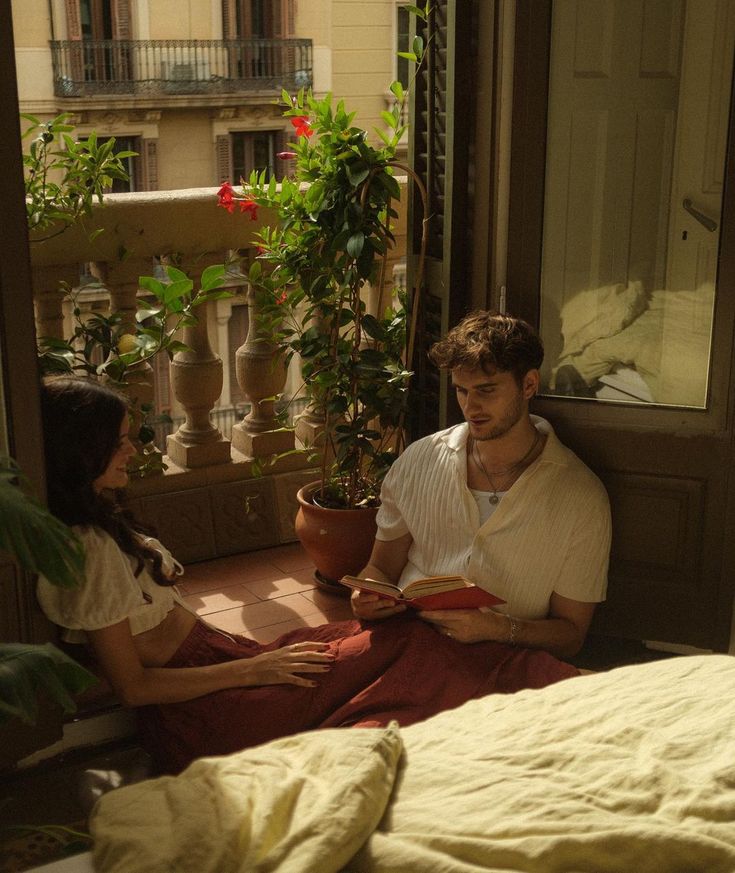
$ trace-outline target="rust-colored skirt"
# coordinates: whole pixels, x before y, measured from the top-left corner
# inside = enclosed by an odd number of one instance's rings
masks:
[[[509,693],[525,688],[538,688],[578,674],[577,669],[544,652],[489,642],[464,645],[439,633],[430,625],[411,615],[405,615],[368,625],[354,620],[295,630],[264,646],[242,636],[231,639],[199,621],[166,667],[194,667],[251,657],[291,643],[309,640],[328,642],[337,659],[328,673],[316,675],[317,687],[277,685],[226,689],[185,702],[143,707],[139,710],[142,739],[161,772],[177,773],[197,757],[225,754],[305,730],[325,727],[382,726],[395,719],[403,727],[488,693]]]

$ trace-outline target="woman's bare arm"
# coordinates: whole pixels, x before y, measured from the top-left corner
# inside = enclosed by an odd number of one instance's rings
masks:
[[[124,704],[134,706],[180,702],[190,700],[212,692],[228,688],[275,684],[292,684],[310,687],[317,684],[314,680],[297,674],[323,673],[329,670],[333,657],[327,650],[328,644],[316,642],[302,642],[249,658],[205,666],[173,668],[145,666],[140,660],[127,619],[114,625],[87,633],[103,672]]]

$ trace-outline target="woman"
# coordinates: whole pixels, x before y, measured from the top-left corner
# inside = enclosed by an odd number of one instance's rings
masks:
[[[140,708],[141,738],[162,771],[176,772],[201,755],[224,754],[277,737],[316,727],[383,725],[395,717],[403,726],[486,693],[538,686],[577,674],[574,668],[546,654],[489,643],[467,646],[443,636],[426,623],[404,615],[373,626],[349,621],[292,631],[267,646],[219,631],[200,620],[180,598],[172,585],[183,570],[166,549],[120,508],[113,495],[128,482],[127,465],[135,450],[130,441],[127,405],[119,394],[92,381],[62,377],[43,385],[42,404],[49,502],[52,512],[74,529],[86,549],[85,580],[75,589],[56,588],[41,577],[38,588],[39,602],[49,618],[61,627],[64,640],[89,644],[102,671],[123,703]]]

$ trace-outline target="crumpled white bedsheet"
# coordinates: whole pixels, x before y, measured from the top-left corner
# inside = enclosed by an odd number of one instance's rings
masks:
[[[107,871],[300,871],[371,873],[472,873],[482,871],[544,873],[732,873],[735,869],[735,659],[727,655],[677,657],[566,680],[544,689],[485,697],[406,729],[321,731],[297,736],[228,757],[197,762],[178,778],[153,780],[112,792],[101,799],[92,823],[96,869]]]

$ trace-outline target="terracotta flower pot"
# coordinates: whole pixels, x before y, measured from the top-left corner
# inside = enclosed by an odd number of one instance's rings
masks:
[[[311,500],[311,496],[319,487],[319,482],[313,482],[301,488],[297,494],[299,506],[295,522],[296,535],[317,569],[315,576],[318,583],[347,596],[351,591],[337,581],[344,575],[356,575],[368,562],[377,529],[375,519],[378,508],[346,509],[329,509],[315,505]]]

